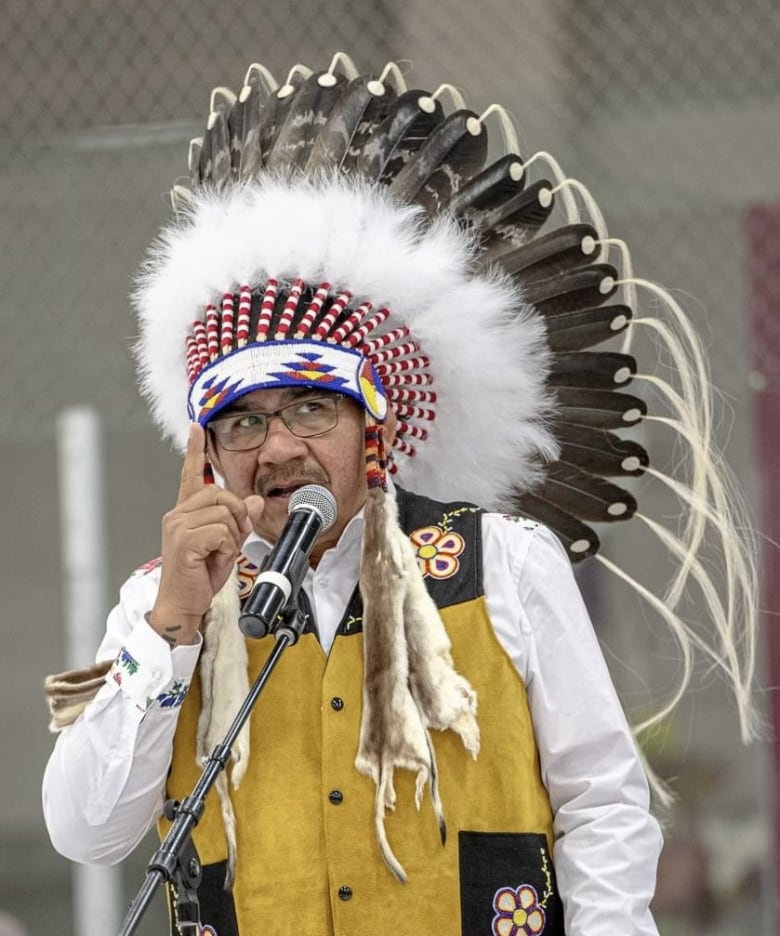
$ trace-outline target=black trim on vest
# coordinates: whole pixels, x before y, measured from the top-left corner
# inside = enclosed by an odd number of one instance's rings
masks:
[[[489,936],[496,931],[493,926],[494,921],[515,919],[518,934],[542,933],[546,936],[565,936],[562,905],[558,893],[552,861],[544,834],[531,833],[480,832],[460,831],[458,835],[460,880],[461,936]],[[504,931],[513,931],[507,926]]]
[[[441,502],[395,487],[400,527],[408,535],[424,527],[439,527],[444,533],[455,533],[463,539],[465,547],[457,559],[458,565],[457,572],[447,578],[438,578],[427,574],[424,579],[428,591],[439,609],[475,599],[483,594],[481,520],[483,513],[481,509],[467,502]],[[337,631],[338,636],[347,636],[362,632],[362,600],[357,586]]]

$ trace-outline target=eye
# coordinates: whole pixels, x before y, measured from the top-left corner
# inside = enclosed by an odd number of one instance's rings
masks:
[[[231,429],[249,429],[264,425],[265,416],[263,414],[247,413],[236,417],[230,424]]]
[[[298,404],[295,409],[296,414],[303,415],[316,415],[326,409],[325,405],[321,399],[304,400]]]

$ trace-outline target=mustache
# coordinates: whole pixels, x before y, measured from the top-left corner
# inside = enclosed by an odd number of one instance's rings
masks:
[[[327,473],[319,466],[301,462],[291,464],[257,475],[254,482],[254,492],[259,495],[266,496],[275,489],[287,487],[291,485],[302,486],[308,484],[317,484],[329,488],[330,484],[330,479]]]

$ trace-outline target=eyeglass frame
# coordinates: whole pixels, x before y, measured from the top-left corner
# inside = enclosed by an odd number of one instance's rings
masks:
[[[305,396],[300,399],[296,399],[274,411],[250,410],[240,410],[224,415],[219,415],[207,423],[206,427],[215,442],[222,450],[233,453],[245,452],[260,448],[267,441],[271,418],[276,417],[280,419],[288,431],[296,438],[308,439],[321,437],[336,428],[339,423],[339,403],[346,398],[346,394],[330,392],[316,396]],[[227,419],[244,417],[247,416],[266,416],[266,427],[262,441],[245,448],[226,448],[219,438],[214,429],[213,424]],[[334,401],[335,405],[334,410],[335,421],[333,425],[324,430],[306,435],[299,435],[288,423],[283,414],[287,410],[303,404],[322,400]]]

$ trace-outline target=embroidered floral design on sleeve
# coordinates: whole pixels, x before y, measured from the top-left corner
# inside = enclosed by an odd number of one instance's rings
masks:
[[[140,566],[132,572],[133,577],[145,575],[160,567],[162,563],[161,557],[157,557]]]
[[[524,529],[531,530],[538,528],[540,524],[538,522],[522,516],[505,514],[506,515],[502,515],[504,520],[518,524]]]
[[[128,652],[126,648],[122,647],[119,652],[115,665],[117,671],[114,675],[115,681],[121,685],[121,678],[117,678],[122,676],[121,669],[125,670],[129,676],[135,676],[139,669],[139,664],[132,655]]]
[[[410,535],[410,539],[415,549],[418,563],[423,577],[430,577],[438,579],[448,579],[457,573],[459,566],[458,556],[465,550],[465,543],[462,537],[457,533],[447,531],[440,526],[433,525],[421,528],[415,531]]]
[[[139,691],[133,692],[133,684],[140,685],[146,683],[146,675],[143,671],[143,667],[126,648],[122,646],[109,674],[110,678],[132,699],[140,710],[146,711],[156,704],[161,708],[170,709],[176,708],[182,705],[189,689],[189,680],[176,680],[165,690],[156,696],[143,695],[142,699],[138,699]]]
[[[185,680],[175,680],[169,689],[159,694],[155,700],[161,708],[175,708],[183,704],[189,688],[189,682]]]
[[[524,884],[517,888],[505,887],[498,890],[494,896],[493,907],[496,912],[492,925],[493,936],[537,936],[544,931],[546,916],[534,887],[529,884]]]

